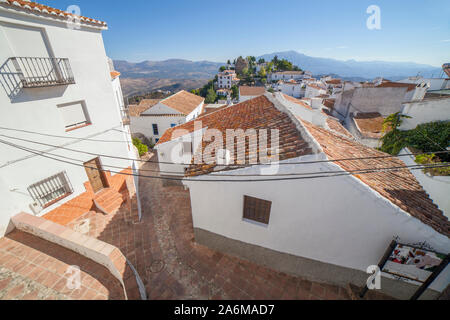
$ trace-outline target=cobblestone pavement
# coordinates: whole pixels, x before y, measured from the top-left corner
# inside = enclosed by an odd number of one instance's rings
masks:
[[[15,229],[5,237],[0,239],[0,300],[67,300],[91,300],[124,299],[124,293],[119,281],[104,267],[72,251],[27,233]],[[70,266],[80,266],[80,288],[73,287],[67,284],[74,284],[70,279],[72,273],[66,273]]]
[[[215,251],[194,242],[189,191],[185,191],[182,186],[170,186],[164,187],[161,179],[141,178],[139,187],[142,206],[142,222],[135,224],[128,219],[130,204],[126,202],[114,216],[108,216],[92,211],[67,226],[75,228],[89,223],[86,233],[118,247],[136,268],[143,281],[149,299],[350,299],[346,289],[337,286],[313,282],[269,269],[241,259]],[[144,163],[143,169],[157,170],[158,166],[154,163]]]

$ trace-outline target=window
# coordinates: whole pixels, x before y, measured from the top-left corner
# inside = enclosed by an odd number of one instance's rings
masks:
[[[84,101],[75,102],[61,105],[58,106],[64,120],[65,124],[66,131],[68,131],[90,124],[90,120],[89,120]]]
[[[152,124],[153,132],[154,135],[159,135],[158,125],[156,124]]]
[[[182,145],[183,149],[182,151],[182,155],[191,155],[192,153],[192,143],[188,141],[189,142],[183,142]]]
[[[248,196],[244,196],[244,207],[243,218],[265,224],[269,224],[271,207],[272,202],[270,201],[260,199]]]
[[[64,171],[38,182],[28,187],[28,191],[32,197],[34,201],[38,202],[41,207],[45,208],[51,205],[73,193],[73,189],[70,183],[65,171]]]

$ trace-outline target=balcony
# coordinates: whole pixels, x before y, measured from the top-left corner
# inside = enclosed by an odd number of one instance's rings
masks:
[[[15,69],[23,88],[34,88],[75,84],[74,78],[68,58],[55,58],[33,57],[12,57],[10,60]]]

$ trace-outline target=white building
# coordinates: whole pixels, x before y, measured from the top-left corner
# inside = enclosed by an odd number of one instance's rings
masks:
[[[317,83],[308,83],[306,84],[305,93],[305,98],[312,98],[327,94],[327,91],[324,85],[321,85]]]
[[[228,253],[236,255],[284,272],[339,285],[351,283],[363,285],[367,279],[366,268],[378,264],[391,240],[395,238],[405,243],[425,242],[436,251],[446,253],[450,252],[449,221],[431,200],[407,168],[393,174],[385,169],[405,166],[401,160],[392,158],[367,160],[328,161],[353,157],[377,157],[385,154],[356,142],[338,122],[319,111],[305,107],[277,93],[264,95],[204,116],[198,121],[179,126],[163,137],[157,147],[160,161],[170,161],[170,155],[184,155],[183,163],[195,163],[191,165],[178,165],[180,174],[185,174],[184,184],[190,192],[195,238],[197,242]],[[274,153],[268,154],[263,144],[247,151],[249,156],[238,152],[247,139],[251,142],[261,134],[261,130],[278,130],[278,145],[268,145],[269,150],[279,149],[279,159],[283,165],[274,163],[270,166],[261,164],[273,159]],[[404,298],[418,288],[399,281],[394,281],[383,276],[383,292]],[[430,286],[440,292],[449,284],[450,268],[448,267]],[[206,129],[218,129],[224,136],[209,143],[201,142],[201,137],[211,136]],[[219,142],[233,140],[237,135],[238,145],[230,150]],[[243,168],[233,168],[236,147],[239,160],[246,162]],[[249,131],[230,133],[228,129],[242,129],[258,128],[259,132]],[[328,172],[339,173],[339,175],[311,178],[317,174],[324,175]],[[378,168],[382,170],[366,174],[362,171]],[[248,159],[259,159],[257,163],[249,164]],[[167,170],[163,163],[160,170]],[[175,171],[176,164],[170,170]]]
[[[219,73],[218,75],[218,79],[217,86],[219,89],[231,89],[232,86],[236,84],[239,80],[234,70],[223,70],[225,71]]]
[[[277,84],[277,90],[287,95],[297,98],[301,98],[305,96],[306,85],[302,82],[298,82],[294,80],[291,80],[287,81],[279,81]]]
[[[183,90],[163,100],[144,100],[137,106],[130,107],[130,126],[132,134],[142,134],[154,143],[157,143],[166,130],[196,118],[203,112],[204,98]]]
[[[267,80],[270,82],[282,80],[286,81],[291,80],[300,80],[304,78],[306,74],[302,71],[281,71],[279,72],[273,72],[268,74]]]
[[[448,78],[424,78],[419,76],[417,77],[410,77],[396,82],[405,83],[418,84],[427,83],[429,86],[428,91],[437,91],[441,90],[450,89],[450,79]]]
[[[119,194],[109,186],[113,179],[126,179],[123,175],[115,174],[133,166],[133,161],[107,157],[136,158],[130,137],[122,121],[121,108],[123,104],[118,78],[112,79],[101,33],[107,29],[106,23],[94,19],[82,18],[76,25],[68,23],[73,17],[49,6],[42,10],[31,10],[39,6],[34,3],[22,1],[12,3],[3,1],[0,5],[0,115],[0,135],[0,191],[0,236],[4,233],[10,217],[22,211],[41,216],[53,211],[83,195],[87,208],[93,204],[98,193],[104,191]]]

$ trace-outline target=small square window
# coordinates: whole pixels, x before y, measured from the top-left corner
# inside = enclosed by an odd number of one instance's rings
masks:
[[[90,122],[85,103],[84,101],[75,102],[59,105],[57,106],[60,111],[64,120],[66,131],[69,131],[77,128],[83,126],[90,124]]]
[[[152,124],[153,132],[154,135],[159,135],[158,125],[156,124]]]
[[[270,201],[260,199],[244,195],[244,205],[243,218],[261,223],[268,225],[269,224],[271,207],[272,202]]]

